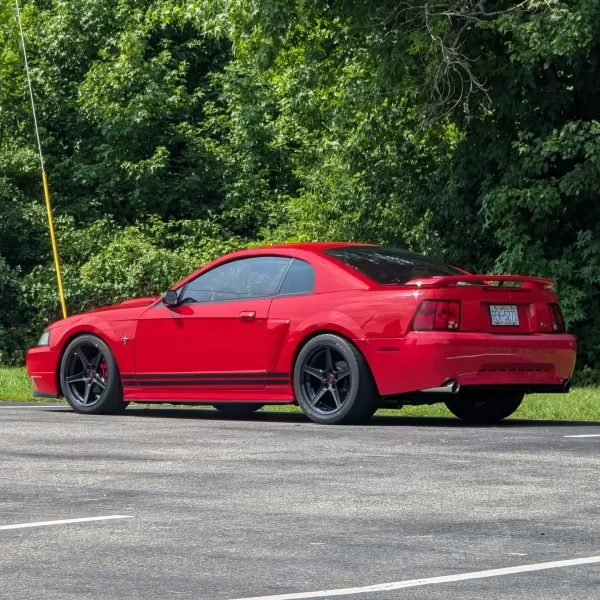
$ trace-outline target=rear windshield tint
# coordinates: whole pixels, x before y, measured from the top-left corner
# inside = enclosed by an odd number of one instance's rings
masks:
[[[344,247],[328,249],[323,252],[357,270],[381,285],[403,285],[414,279],[425,278],[447,275],[459,275],[464,273],[452,267],[426,257],[401,249],[372,246],[358,247]]]

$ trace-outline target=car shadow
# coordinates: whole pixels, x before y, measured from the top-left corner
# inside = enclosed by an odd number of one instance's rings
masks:
[[[223,414],[213,408],[205,407],[139,406],[129,406],[124,415],[136,418],[158,418],[191,419],[214,421],[249,422],[268,422],[283,423],[312,424],[310,420],[301,412],[292,412],[264,409],[245,417],[234,417]],[[374,415],[367,423],[350,426],[355,427],[400,426],[469,428],[496,428],[509,429],[533,427],[569,427],[600,426],[600,421],[583,421],[528,419],[508,419],[494,425],[476,424],[468,423],[454,417],[426,416],[414,416],[402,415],[400,411],[397,415]]]

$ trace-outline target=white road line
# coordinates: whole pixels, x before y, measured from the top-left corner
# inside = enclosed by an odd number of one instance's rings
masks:
[[[10,409],[19,408],[23,409],[28,408],[28,409],[35,408],[58,408],[69,407],[69,404],[51,404],[53,405],[36,404],[30,403],[32,404],[23,403],[25,404],[17,404],[13,406],[4,405],[0,405],[0,409]]]
[[[600,437],[600,434],[578,434],[576,435],[569,435],[563,436],[566,438],[585,438]]]
[[[409,580],[379,584],[361,587],[325,590],[311,592],[286,594],[241,598],[235,600],[298,600],[360,594],[398,590],[413,587],[454,582],[466,580],[479,579],[513,574],[589,564],[600,563],[600,556],[524,565],[497,569],[450,575],[430,578]]]
[[[71,519],[51,521],[37,522],[0,526],[0,530],[6,530],[37,527],[50,526],[98,521],[133,518],[133,516],[121,515],[110,515],[108,516],[91,517],[85,518]]]

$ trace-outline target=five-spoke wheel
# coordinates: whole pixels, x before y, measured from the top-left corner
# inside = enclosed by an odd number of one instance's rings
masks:
[[[60,378],[62,393],[71,406],[79,412],[92,413],[114,413],[123,410],[128,404],[123,399],[120,377],[117,365],[112,353],[106,343],[96,336],[86,334],[75,338],[66,349],[61,363]]]
[[[312,409],[322,414],[332,413],[340,409],[349,396],[351,389],[352,379],[349,366],[341,352],[334,347],[325,345],[316,347],[305,360],[302,369],[302,383],[304,395]]]
[[[309,418],[315,422],[332,424],[363,421],[371,417],[378,405],[378,394],[371,374],[365,360],[356,347],[343,338],[332,334],[322,334],[311,339],[301,350],[296,361],[294,371],[294,389],[297,401]]]
[[[109,377],[107,364],[105,356],[97,345],[84,342],[80,342],[67,358],[65,383],[69,390],[70,395],[78,406],[90,407],[97,403],[106,389]]]

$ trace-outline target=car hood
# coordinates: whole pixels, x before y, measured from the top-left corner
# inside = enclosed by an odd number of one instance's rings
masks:
[[[157,296],[155,297],[146,297],[128,300],[122,302],[117,304],[98,308],[90,311],[89,310],[87,314],[109,311],[124,309],[137,308],[144,308],[149,306],[158,300],[160,298]]]
[[[109,313],[104,316],[113,319],[120,320],[135,319],[150,306],[160,298],[156,297],[147,297],[127,300],[117,304],[98,308],[84,313],[71,316],[66,319],[62,319],[51,324],[47,329],[58,327],[68,327],[86,319],[87,316],[100,316],[101,313]]]

